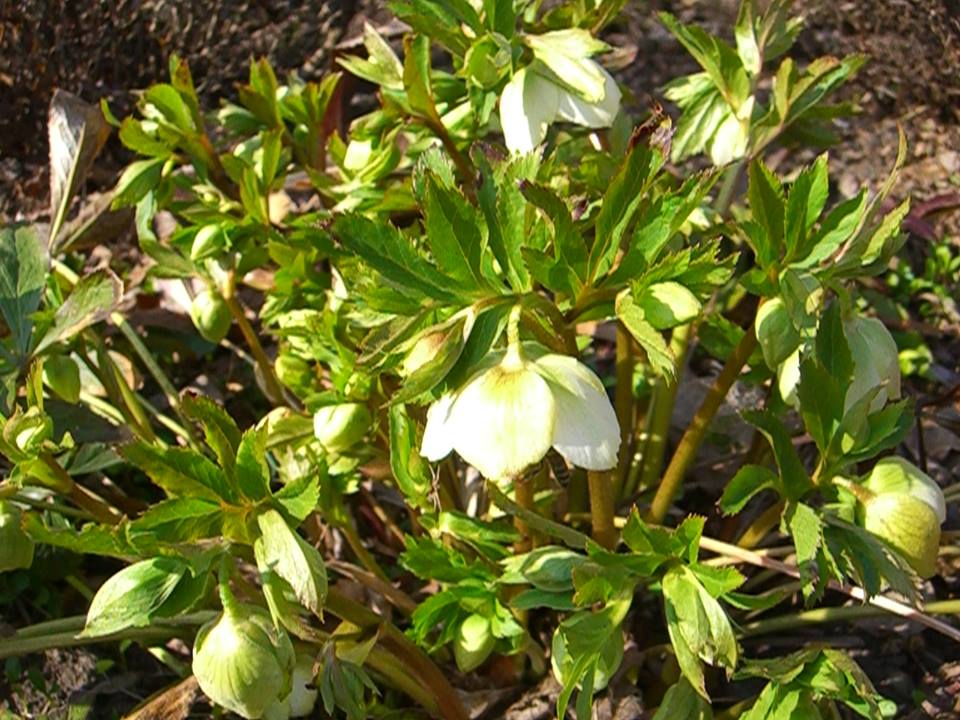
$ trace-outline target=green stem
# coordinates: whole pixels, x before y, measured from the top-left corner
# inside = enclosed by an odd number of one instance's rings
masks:
[[[48,453],[39,455],[40,459],[56,479],[59,491],[68,497],[72,502],[102,523],[113,525],[118,524],[124,516],[103,499],[83,486],[75,482],[71,476],[64,470],[55,457]]]
[[[282,387],[275,373],[273,365],[266,353],[256,333],[246,317],[244,308],[236,295],[235,275],[232,270],[228,275],[226,285],[222,290],[222,295],[234,319],[237,323],[254,358],[263,378],[268,399],[276,405],[287,405]]]
[[[626,483],[634,452],[634,410],[633,373],[634,369],[633,340],[622,322],[617,322],[616,331],[616,380],[614,402],[615,411],[620,429],[620,454],[613,492],[614,498],[619,498]]]
[[[678,388],[685,361],[686,352],[691,332],[691,324],[687,324],[676,327],[671,336],[670,349],[675,358],[674,378],[658,377],[653,388],[646,444],[638,469],[629,480],[627,491],[631,495],[639,489],[652,487],[661,473]]]
[[[757,343],[756,336],[750,327],[746,331],[708,392],[683,436],[664,474],[653,500],[649,514],[649,519],[656,524],[661,524],[680,488],[686,472],[692,464],[699,448],[706,435],[709,425],[727,394],[743,368]]]
[[[192,427],[190,420],[183,412],[179,395],[173,384],[129,322],[120,313],[114,312],[111,316],[111,321],[116,325],[127,340],[161,389],[168,403],[180,419],[182,424],[180,431],[192,448],[199,449],[200,445]]]
[[[607,550],[612,550],[616,547],[618,535],[614,525],[614,493],[612,472],[607,471],[588,471],[588,480],[591,510],[592,536],[595,541]]]
[[[778,524],[785,508],[786,502],[781,499],[758,516],[739,538],[737,544],[741,547],[750,549],[755,547],[761,543],[771,529]]]
[[[90,644],[132,640],[144,643],[152,643],[176,637],[184,637],[184,628],[190,628],[201,625],[211,619],[217,613],[205,611],[159,621],[148,627],[126,629],[112,634],[93,637],[78,636],[78,632],[82,627],[82,623],[77,626],[72,625],[66,630],[51,632],[29,632],[41,626],[32,626],[4,639],[0,647],[0,659],[58,648],[76,647]],[[44,623],[44,630],[54,629],[53,623]],[[64,624],[68,621],[75,623],[77,618],[64,619]]]
[[[889,612],[873,605],[849,605],[847,606],[819,608],[789,615],[755,621],[742,626],[743,634],[749,636],[767,634],[830,622],[842,622],[884,616]],[[925,613],[931,615],[960,615],[960,600],[954,599],[927,603],[923,609]]]
[[[513,480],[514,494],[517,505],[531,513],[535,513],[535,497],[534,486],[529,477],[520,472]],[[533,545],[533,531],[524,518],[515,515],[514,522],[515,526],[522,538],[515,544],[515,552],[522,553],[531,549]]]
[[[436,712],[446,720],[468,720],[469,716],[456,692],[446,677],[427,655],[407,638],[394,626],[372,611],[342,595],[335,589],[331,589],[327,595],[326,609],[338,617],[360,627],[368,627],[379,626],[378,644],[396,660],[405,671],[414,675],[435,700]]]

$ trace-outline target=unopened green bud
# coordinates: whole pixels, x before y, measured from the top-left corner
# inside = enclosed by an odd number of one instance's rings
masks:
[[[280,354],[275,361],[275,369],[278,379],[286,386],[294,390],[310,385],[313,378],[313,374],[310,366],[307,362],[295,356],[287,354]]]
[[[370,413],[366,406],[358,403],[344,403],[335,405],[331,405],[320,408],[314,415],[314,432],[321,445],[329,452],[342,452],[358,442],[367,432],[372,421]]]
[[[480,666],[490,655],[495,644],[495,639],[492,633],[489,619],[479,614],[471,614],[459,626],[454,642],[454,653],[457,666],[464,673],[470,672]]]
[[[208,288],[198,294],[194,297],[191,305],[190,314],[193,321],[200,334],[209,342],[218,343],[227,335],[232,323],[232,319],[230,311],[226,303],[218,293]]]
[[[0,572],[31,567],[34,555],[34,543],[26,534],[22,527],[22,512],[14,505],[7,502],[0,502]]]
[[[898,456],[881,459],[860,484],[848,486],[858,501],[857,519],[862,526],[888,543],[901,554],[920,576],[926,578],[935,574],[942,522],[946,517],[944,496],[936,482],[914,465]]]
[[[262,719],[270,707],[289,694],[291,686],[291,675],[296,661],[292,643],[286,633],[276,628],[267,612],[256,606],[233,602],[216,618],[201,628],[195,641],[192,669],[200,687],[211,701],[249,720]]]
[[[226,236],[221,226],[217,224],[210,224],[202,226],[195,236],[191,248],[191,259],[196,262],[213,256],[220,252],[225,246],[226,242]]]
[[[28,455],[34,455],[40,452],[44,443],[53,437],[53,424],[51,418],[40,411],[39,407],[31,407],[25,413],[17,414],[10,418],[4,430],[4,434],[12,436],[14,444],[19,450]]]
[[[442,331],[435,331],[426,334],[418,338],[403,360],[401,366],[403,376],[409,376],[435,357],[447,339],[449,333]]]
[[[43,376],[46,383],[60,398],[72,404],[76,404],[79,400],[81,386],[79,368],[76,362],[72,358],[62,355],[54,355],[45,358],[43,366]]]

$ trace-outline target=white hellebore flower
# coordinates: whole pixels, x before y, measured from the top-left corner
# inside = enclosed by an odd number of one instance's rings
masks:
[[[563,85],[545,65],[537,61],[515,73],[504,89],[500,99],[500,120],[507,148],[514,153],[528,153],[535,149],[543,140],[551,123],[557,121],[566,121],[590,128],[611,127],[620,105],[621,93],[613,77],[596,62],[588,58],[583,58],[578,61],[589,67],[603,78],[603,90],[596,101],[587,100]]]
[[[445,395],[429,408],[420,454],[432,461],[440,460],[454,450],[485,477],[495,481],[513,478],[543,458],[552,446],[573,465],[592,470],[610,469],[616,465],[620,439],[617,419],[601,381],[592,371],[573,357],[545,352],[540,348],[513,341],[505,353],[497,354],[460,389]]]

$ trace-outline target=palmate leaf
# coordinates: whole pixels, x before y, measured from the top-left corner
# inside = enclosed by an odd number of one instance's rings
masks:
[[[341,215],[334,223],[333,231],[347,250],[356,255],[381,275],[389,283],[424,298],[429,298],[450,304],[456,303],[459,294],[455,291],[456,284],[421,256],[410,243],[395,227],[388,223],[377,223],[359,215]]]

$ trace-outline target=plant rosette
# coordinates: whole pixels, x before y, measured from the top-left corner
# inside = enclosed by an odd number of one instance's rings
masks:
[[[540,462],[552,446],[572,465],[591,470],[606,470],[616,466],[620,439],[617,418],[602,383],[593,371],[573,357],[550,353],[540,346],[513,340],[505,352],[492,354],[481,369],[458,390],[444,395],[429,408],[420,454],[431,461],[438,461],[454,450],[485,477],[495,481],[505,481],[516,477],[528,467]]]

